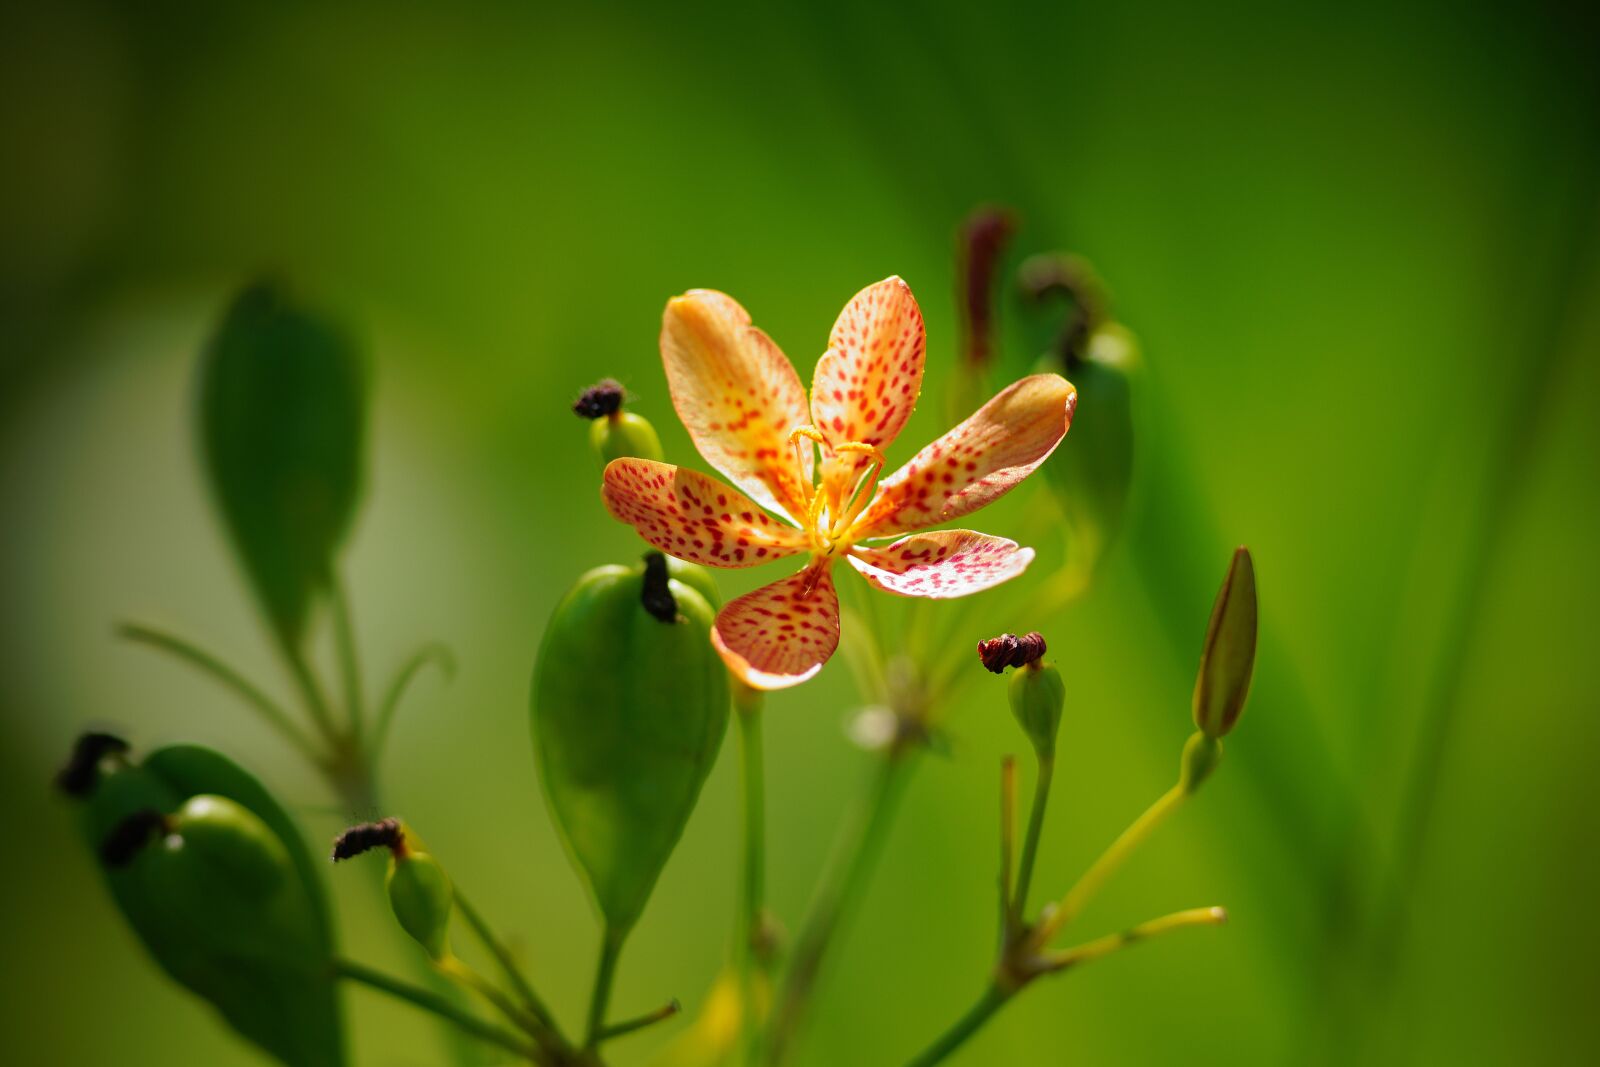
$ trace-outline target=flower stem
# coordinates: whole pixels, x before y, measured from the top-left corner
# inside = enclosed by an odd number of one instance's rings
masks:
[[[929,1067],[942,1061],[962,1045],[978,1030],[1008,1001],[1013,994],[992,983],[966,1013],[924,1050],[906,1063],[908,1067]]]
[[[765,1057],[767,1064],[781,1064],[803,1023],[824,958],[849,904],[861,896],[882,850],[900,798],[917,761],[914,749],[894,745],[885,752],[865,801],[844,826],[797,939],[786,977],[777,999]]]
[[[1014,756],[1007,755],[1002,760],[1001,779],[999,906],[1002,945],[1015,927],[1012,915],[1013,873],[1015,865],[1016,811],[1016,765]]]
[[[1159,798],[1129,826],[1098,858],[1061,900],[1053,912],[1047,914],[1035,929],[1031,941],[1035,948],[1041,948],[1064,926],[1077,916],[1104,883],[1163,821],[1180,807],[1189,794],[1181,785],[1175,785]]]
[[[455,661],[448,648],[443,644],[431,643],[417,650],[403,663],[377,707],[370,739],[370,755],[375,764],[385,745],[395,713],[413,678],[430,662],[435,663],[448,680],[455,672]]]
[[[617,965],[626,932],[618,932],[608,925],[603,936],[589,1008],[585,1036],[585,1050],[592,1050],[596,1047],[604,1030],[604,1019],[609,1003]]]
[[[681,1004],[675,999],[662,1007],[639,1017],[606,1026],[601,1032],[599,1038],[601,1042],[607,1041],[630,1034],[676,1015],[681,1011]]]
[[[123,623],[117,629],[117,634],[126,639],[164,651],[191,665],[231,690],[275,729],[315,766],[323,766],[326,760],[312,739],[298,726],[287,712],[261,689],[219,658],[185,639],[153,627],[134,623]]]
[[[1014,892],[1009,911],[1008,929],[1018,929],[1026,910],[1028,894],[1043,826],[1044,817],[1053,778],[1054,757],[1041,757],[1038,762],[1035,789]]]
[[[1047,960],[1048,970],[1056,971],[1096,960],[1115,952],[1158,935],[1185,928],[1204,925],[1221,925],[1227,921],[1226,911],[1220,907],[1205,907],[1185,910],[1142,923],[1121,932],[1104,936],[1052,955]]]
[[[735,682],[735,712],[739,727],[742,811],[743,862],[735,956],[738,970],[742,1010],[740,1014],[740,1041],[746,1063],[750,1061],[757,1041],[758,1027],[755,1017],[758,943],[762,935],[762,910],[764,906],[765,857],[765,800],[762,728],[763,698],[760,692]]]
[[[523,1059],[541,1062],[538,1050],[522,1041],[516,1034],[479,1019],[437,994],[411,985],[355,962],[341,959],[334,962],[335,973],[342,978],[366,985],[440,1017],[473,1036],[502,1048]]]
[[[344,687],[345,709],[353,746],[360,751],[365,730],[365,714],[360,667],[348,592],[343,579],[334,582],[333,609],[336,641]]]
[[[459,910],[482,944],[494,957],[508,981],[533,1017],[564,1046],[567,1042],[550,1011],[517,966],[509,951],[474,907],[457,890],[454,896],[455,907]]]

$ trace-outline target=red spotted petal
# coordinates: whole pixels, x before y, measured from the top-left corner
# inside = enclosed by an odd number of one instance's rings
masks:
[[[763,506],[801,519],[805,514],[813,460],[810,449],[803,449],[800,460],[788,440],[790,430],[809,423],[805,390],[792,365],[771,338],[751,324],[750,315],[730,296],[711,290],[693,290],[669,301],[664,313],[660,345],[673,405],[703,458]]]
[[[1065,436],[1077,401],[1074,386],[1056,374],[1040,374],[1021,379],[995,396],[975,414],[917,454],[911,461],[882,483],[877,497],[853,530],[853,540],[888,536],[944,523],[982,507],[1008,492],[1046,459]]]
[[[784,688],[802,683],[816,674],[836,649],[839,641],[839,605],[827,564],[814,563],[801,572],[751,592],[727,604],[718,615],[711,639],[731,672],[753,688],[767,690]]]
[[[829,348],[819,361],[812,381],[811,412],[816,426],[832,444],[859,442],[883,448],[893,441],[915,408],[924,374],[925,334],[922,314],[908,285],[898,277],[890,277],[858,292],[841,312],[830,334]]]
[[[849,562],[874,586],[899,595],[944,599],[964,596],[997,585],[1022,573],[1034,558],[1034,552],[1010,540],[968,530],[949,530],[911,535],[883,548],[854,547]]]
[[[748,567],[793,554],[809,547],[805,534],[765,514],[751,499],[701,473],[661,462],[631,458],[614,459],[605,469],[601,496],[612,516],[635,527],[644,539],[669,554],[697,564],[727,568]]]

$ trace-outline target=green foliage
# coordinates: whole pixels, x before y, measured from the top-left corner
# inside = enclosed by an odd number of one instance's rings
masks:
[[[199,442],[215,501],[235,548],[279,638],[289,646],[299,645],[314,598],[331,588],[335,555],[350,527],[362,487],[367,409],[367,379],[364,361],[352,339],[335,322],[299,305],[279,284],[264,281],[245,290],[235,301],[203,357],[200,382]]]
[[[685,826],[726,731],[729,697],[725,670],[708,641],[715,609],[703,591],[710,576],[690,577],[687,564],[669,565],[667,585],[677,610],[669,622],[645,610],[646,567],[605,566],[586,573],[557,607],[540,650],[532,694],[532,732],[547,802],[564,841],[612,933],[619,936],[632,927]]]
[[[122,762],[104,772],[87,795],[82,827],[101,864],[112,897],[153,958],[178,982],[211,1003],[235,1030],[281,1062],[297,1067],[338,1067],[345,1062],[343,1026],[331,968],[333,949],[325,903],[304,845],[283,810],[256,779],[215,751],[181,744],[154,751],[140,766]],[[109,837],[142,814],[163,818],[127,855],[107,860],[102,852]]]

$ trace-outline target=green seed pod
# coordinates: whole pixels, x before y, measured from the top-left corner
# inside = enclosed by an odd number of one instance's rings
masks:
[[[1073,562],[1088,574],[1100,565],[1123,527],[1132,480],[1134,455],[1134,422],[1132,390],[1140,362],[1137,343],[1132,334],[1119,324],[1110,321],[1095,328],[1088,336],[1081,357],[1069,355],[1066,372],[1077,390],[1077,405],[1069,437],[1044,465],[1045,474],[1063,510]],[[1051,369],[1060,369],[1059,360],[1051,360]]]
[[[621,937],[634,925],[693,808],[725,733],[729,710],[727,675],[709,640],[715,611],[692,572],[677,571],[660,553],[650,553],[642,567],[606,566],[586,573],[556,608],[540,648],[531,695],[532,734],[546,801],[571,858],[591,892],[612,936]]]
[[[270,898],[292,874],[292,867],[285,849],[265,823],[240,804],[221,796],[202,794],[188,799],[167,821],[167,840],[176,843],[194,860],[210,865],[229,885],[234,886],[239,897],[250,900]]]
[[[386,888],[391,907],[402,928],[426,950],[432,959],[440,960],[449,954],[448,929],[454,899],[452,885],[442,866],[430,854],[403,847],[393,855],[386,881]]]
[[[113,900],[152,957],[173,979],[212,1004],[233,1029],[282,1063],[297,1067],[340,1067],[345,1061],[343,1026],[331,966],[333,946],[326,906],[314,866],[288,815],[257,780],[222,755],[197,746],[179,745],[159,749],[137,764],[120,752],[116,761],[97,760],[92,772],[69,776],[83,805],[82,830],[98,857]]]
[[[1046,762],[1053,758],[1065,699],[1064,683],[1058,669],[1036,662],[1013,670],[1008,691],[1012,712],[1033,746],[1040,761]]]
[[[1198,732],[1190,736],[1185,746],[1180,767],[1180,786],[1186,793],[1193,793],[1211,774],[1221,760],[1223,748],[1221,740]]]
[[[1209,737],[1222,738],[1234,728],[1246,702],[1253,672],[1257,632],[1257,599],[1252,557],[1246,547],[1240,546],[1233,554],[1228,572],[1216,597],[1205,637],[1193,697],[1193,710],[1196,726]]]
[[[664,454],[659,438],[651,423],[640,415],[624,411],[596,420],[591,424],[590,439],[603,464],[619,458],[639,458],[661,461]]]

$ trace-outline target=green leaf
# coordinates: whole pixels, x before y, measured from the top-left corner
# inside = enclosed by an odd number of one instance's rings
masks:
[[[664,622],[644,608],[645,569],[609,565],[586,573],[558,606],[546,632],[536,668],[531,712],[534,743],[547,803],[566,846],[612,933],[620,938],[636,922],[661,871],[681,835],[726,732],[729,704],[726,672],[709,641],[714,611],[699,589],[659,571],[676,604],[676,617]]]
[[[1196,725],[1209,738],[1222,738],[1234,728],[1246,701],[1253,672],[1257,635],[1257,598],[1252,556],[1246,547],[1240,546],[1233,554],[1228,572],[1215,600],[1205,639],[1193,697],[1193,708]]]
[[[87,799],[83,831],[97,854],[109,834],[130,815],[147,809],[179,817],[172,822],[180,835],[186,817],[191,824],[184,848],[171,849],[162,841],[149,842],[124,865],[101,864],[112,897],[152,957],[175,980],[213,1005],[234,1030],[289,1067],[341,1067],[346,1062],[343,1023],[331,965],[334,949],[327,905],[309,853],[288,816],[257,779],[222,755],[197,745],[173,745],[152,753],[141,765],[124,764],[102,775]],[[258,856],[275,856],[286,868],[278,881],[256,877],[243,886],[238,878],[240,852],[253,836],[269,835],[279,848],[254,849]],[[232,822],[241,836],[232,840],[200,817],[207,809],[191,803],[192,797],[223,797],[248,814],[222,812],[224,829]]]
[[[331,588],[335,555],[351,525],[363,482],[367,384],[365,362],[352,339],[331,319],[297,304],[281,286],[265,281],[247,288],[235,301],[204,354],[200,377],[200,444],[213,495],[232,542],[279,638],[287,645],[298,646],[314,599]]]

